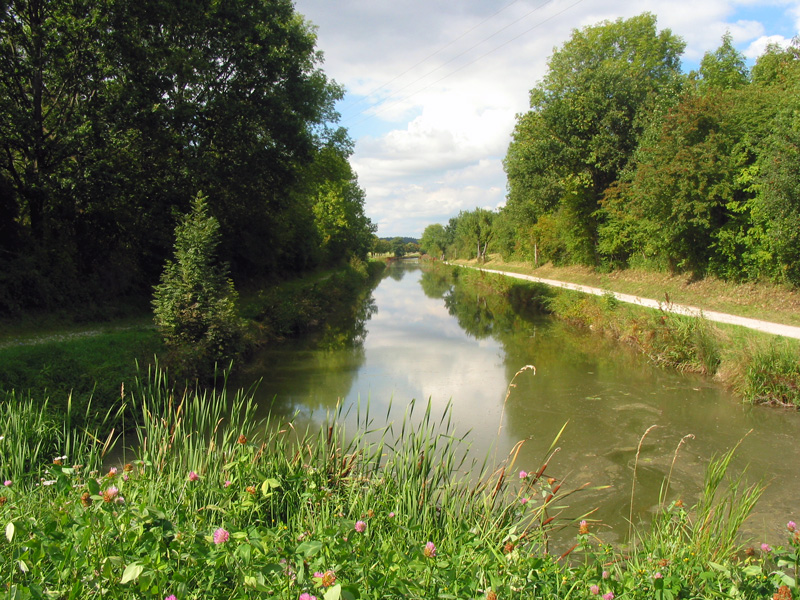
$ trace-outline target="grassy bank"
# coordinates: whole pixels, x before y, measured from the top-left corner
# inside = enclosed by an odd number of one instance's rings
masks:
[[[498,255],[491,255],[488,262],[478,264],[474,261],[456,261],[457,263],[532,275],[537,277],[570,282],[658,300],[690,305],[709,310],[792,325],[800,325],[800,290],[768,283],[742,283],[728,282],[713,278],[695,279],[687,275],[675,275],[638,269],[626,269],[603,273],[587,267],[577,266],[558,267],[548,264],[535,268],[528,263],[503,261]]]
[[[333,416],[316,431],[297,432],[290,423],[253,422],[251,401],[241,394],[184,392],[170,388],[164,375],[157,372],[131,386],[126,396],[135,417],[135,437],[117,442],[139,447],[116,467],[101,466],[111,443],[70,425],[71,419],[48,423],[32,405],[0,403],[0,454],[5,485],[0,490],[0,569],[6,598],[284,598],[288,599],[389,598],[767,598],[796,591],[793,537],[788,548],[744,552],[735,533],[761,491],[726,473],[730,453],[710,462],[704,492],[695,507],[663,504],[652,524],[641,524],[625,548],[612,548],[596,539],[592,519],[568,514],[568,491],[548,477],[546,456],[541,464],[519,465],[511,458],[499,466],[483,468],[478,478],[464,474],[483,458],[470,455],[467,441],[450,431],[448,415],[432,415],[429,408],[411,405],[394,424],[376,425],[367,414],[357,432],[346,435]],[[572,541],[566,549],[553,547],[550,534],[565,527]],[[31,424],[50,432],[44,446]]]
[[[702,319],[620,303],[612,296],[595,296],[471,270],[459,270],[457,277],[460,284],[472,286],[483,293],[496,294],[508,298],[511,306],[534,305],[556,317],[633,346],[655,363],[669,368],[706,374],[729,386],[747,401],[782,406],[800,407],[800,341],[780,338],[734,326],[715,324]],[[631,291],[610,287],[611,291]],[[529,300],[521,301],[519,296],[525,296]],[[438,266],[445,270],[454,268]]]
[[[0,337],[0,397],[13,393],[15,398],[33,398],[40,402],[48,399],[46,410],[55,415],[64,414],[68,400],[74,407],[76,416],[90,414],[92,422],[106,413],[120,397],[122,383],[130,385],[137,373],[137,365],[145,370],[158,359],[165,364],[164,347],[152,323],[152,316],[146,315],[120,322],[74,323],[63,329],[52,329],[53,321],[37,319],[24,320],[22,325],[4,324],[5,336]],[[355,262],[346,267],[313,274],[243,295],[240,311],[248,324],[247,344],[249,349],[290,336],[312,331],[356,305],[359,295],[365,293],[384,267],[382,262],[366,263]],[[86,412],[91,402],[92,412]]]

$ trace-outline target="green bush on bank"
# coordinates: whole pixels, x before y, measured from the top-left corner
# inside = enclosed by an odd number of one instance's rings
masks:
[[[155,286],[152,304],[156,326],[164,341],[167,351],[166,362],[179,377],[195,379],[201,374],[213,373],[215,364],[227,364],[243,352],[243,324],[236,307],[238,295],[230,278],[227,265],[219,262],[216,255],[221,238],[219,221],[209,214],[206,198],[199,193],[192,203],[191,212],[184,216],[175,229],[174,258],[166,261],[159,285]]]
[[[754,402],[772,404],[784,406],[800,406],[800,358],[796,347],[789,344],[776,342],[755,349],[752,354],[752,358],[747,367],[742,385],[742,393]]]
[[[110,446],[88,431],[56,426],[45,449],[27,429],[18,404],[4,404],[0,413],[0,476],[6,484],[0,489],[0,568],[7,598],[251,598],[586,598],[770,598],[782,584],[797,591],[793,571],[778,568],[798,547],[793,537],[788,551],[765,549],[750,556],[737,552],[736,529],[751,508],[759,488],[742,488],[740,478],[725,478],[730,454],[710,463],[706,492],[692,511],[677,503],[662,506],[652,529],[641,531],[627,548],[617,550],[594,537],[595,523],[564,518],[565,491],[538,464],[518,473],[512,460],[469,477],[474,462],[463,438],[450,429],[446,413],[441,419],[411,404],[401,422],[376,428],[368,414],[354,435],[346,436],[335,415],[317,431],[297,432],[288,424],[252,420],[252,400],[241,393],[182,391],[170,387],[164,374],[153,372],[127,395],[136,416],[136,436],[117,443],[136,446],[121,453],[119,465],[99,467]],[[549,534],[562,526],[574,530],[573,548],[555,550]],[[22,444],[30,448],[25,466],[6,459]]]

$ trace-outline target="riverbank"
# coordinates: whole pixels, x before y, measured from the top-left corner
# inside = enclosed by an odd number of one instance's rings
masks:
[[[501,464],[486,467],[476,479],[462,468],[483,458],[469,455],[469,439],[450,430],[450,419],[422,407],[424,419],[397,423],[404,435],[392,436],[390,424],[362,423],[354,437],[345,437],[335,415],[317,429],[299,433],[289,424],[254,421],[250,398],[221,390],[202,393],[171,388],[166,377],[157,372],[128,391],[127,400],[134,408],[137,453],[111,469],[100,467],[109,447],[95,432],[73,427],[69,418],[53,427],[53,456],[25,434],[33,423],[47,428],[46,419],[30,404],[6,405],[0,416],[0,454],[16,458],[3,463],[0,514],[3,577],[9,597],[212,598],[354,599],[359,598],[629,598],[784,598],[797,588],[791,566],[777,567],[795,551],[794,523],[789,524],[787,548],[742,549],[735,533],[760,494],[760,487],[747,487],[736,473],[727,473],[731,453],[712,461],[699,504],[662,503],[652,524],[634,524],[635,533],[624,547],[614,548],[598,540],[592,516],[565,518],[562,509],[572,491],[549,475],[546,457],[541,464],[515,464],[515,453]],[[553,549],[549,534],[565,529],[572,532],[572,546]],[[364,436],[367,429],[383,433],[369,442]]]
[[[768,283],[733,283],[711,278],[698,280],[686,275],[673,275],[637,269],[616,270],[609,273],[600,273],[590,268],[581,266],[556,267],[549,263],[536,268],[527,263],[503,261],[499,255],[490,255],[487,262],[456,260],[452,263],[487,269],[492,269],[603,289],[650,299],[667,304],[671,303],[695,306],[704,311],[712,311],[787,325],[800,326],[800,290]]]
[[[705,318],[670,312],[662,307],[654,310],[639,304],[622,304],[612,292],[620,291],[611,287],[606,295],[593,295],[534,282],[526,282],[527,292],[543,309],[562,319],[633,346],[656,363],[671,368],[705,374],[730,387],[749,402],[800,408],[800,342],[794,339],[784,339],[732,325],[716,325]],[[509,295],[513,287],[509,282],[517,273],[509,272],[507,276],[476,269],[466,278],[471,284],[501,295]],[[785,305],[791,305],[793,295],[785,290],[780,292]],[[741,312],[752,312],[752,305],[739,303]],[[457,265],[478,268],[478,265],[456,260]],[[684,292],[680,297],[699,299]],[[500,265],[495,262],[493,271],[501,271]],[[667,290],[667,298],[673,298]]]
[[[14,399],[31,398],[39,402],[55,415],[64,414],[69,402],[75,407],[75,414],[94,423],[103,418],[124,392],[123,384],[130,386],[136,378],[158,363],[164,366],[164,346],[152,322],[152,315],[127,315],[123,321],[108,320],[74,323],[58,328],[55,322],[45,316],[23,320],[23,325],[7,323],[0,329],[5,334],[0,336],[0,397],[13,395]],[[385,267],[381,260],[368,263],[354,263],[341,268],[314,273],[260,290],[247,291],[241,295],[239,311],[247,323],[247,336],[244,360],[251,349],[267,343],[278,343],[284,338],[311,332],[324,326],[327,320],[359,303],[357,298],[369,288]],[[91,416],[85,411],[92,404]]]

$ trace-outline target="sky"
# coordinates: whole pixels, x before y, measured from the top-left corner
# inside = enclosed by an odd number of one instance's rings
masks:
[[[365,213],[378,227],[379,237],[420,236],[427,224],[445,223],[462,210],[496,209],[505,204],[506,178],[502,166],[517,116],[529,108],[529,91],[546,75],[548,58],[571,37],[571,31],[618,18],[628,18],[647,11],[656,15],[659,29],[669,29],[684,40],[683,71],[696,69],[705,52],[717,49],[725,32],[729,31],[736,46],[752,64],[770,41],[785,45],[800,32],[800,0],[308,0],[295,0],[296,9],[317,27],[318,49],[324,53],[323,71],[347,90],[338,107],[341,125],[347,128],[356,146],[350,161],[366,194]]]

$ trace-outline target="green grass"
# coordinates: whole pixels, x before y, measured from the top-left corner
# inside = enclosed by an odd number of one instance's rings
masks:
[[[506,298],[517,311],[521,307],[548,313],[555,317],[632,346],[660,366],[712,376],[738,393],[746,402],[784,406],[800,407],[800,340],[786,339],[731,325],[717,324],[702,318],[695,318],[618,302],[611,295],[595,296],[468,269],[461,270],[457,267],[432,266],[443,273],[450,274],[459,286],[467,286],[481,293]]]
[[[123,382],[131,382],[136,374],[136,362],[146,367],[163,348],[155,329],[149,326],[119,331],[111,331],[89,336],[68,336],[64,339],[51,339],[37,343],[0,348],[0,394],[16,391],[17,395],[30,396],[39,400],[50,399],[42,410],[48,410],[57,415],[64,414],[68,398],[82,415],[90,404],[95,408],[89,415],[91,422],[96,412],[105,412],[119,399]]]
[[[115,322],[72,323],[56,328],[56,323],[40,317],[23,319],[20,325],[4,324],[5,336],[0,337],[0,397],[14,391],[15,397],[38,398],[43,410],[56,415],[65,414],[68,399],[73,405],[78,419],[88,418],[87,425],[94,426],[119,399],[123,385],[130,385],[137,375],[137,365],[145,369],[159,357],[164,364],[166,356],[165,348],[152,324],[152,317],[137,317]],[[246,295],[239,310],[250,319],[249,344],[256,346],[283,337],[307,332],[322,325],[337,314],[350,309],[383,269],[383,262],[359,263],[281,283],[262,292]]]
[[[566,516],[569,493],[548,477],[546,456],[521,477],[513,455],[497,466],[469,452],[469,439],[453,432],[449,411],[434,416],[429,406],[410,404],[402,416],[371,416],[368,406],[359,407],[359,427],[345,432],[336,413],[317,430],[297,431],[291,422],[253,421],[251,397],[241,393],[173,388],[157,369],[130,388],[124,397],[134,409],[136,435],[116,442],[132,446],[124,451],[85,429],[74,429],[69,413],[64,423],[48,425],[21,403],[0,404],[0,477],[9,484],[0,489],[0,569],[6,598],[231,598],[370,598],[598,598],[597,593],[618,598],[769,598],[782,583],[796,591],[791,568],[777,568],[796,546],[744,557],[735,532],[761,490],[727,473],[730,455],[711,461],[705,490],[696,507],[663,506],[653,525],[637,524],[636,535],[626,547],[612,548],[594,536],[594,523]],[[111,450],[125,458],[112,469],[99,467]],[[555,548],[551,536],[555,530],[567,531],[567,548]],[[24,462],[10,458],[23,445]]]
[[[530,264],[519,262],[505,262],[497,255],[492,255],[487,263],[478,265],[473,261],[454,261],[460,264],[520,273],[595,287],[657,300],[689,305],[730,314],[791,325],[800,325],[800,290],[768,283],[751,283],[739,284],[711,278],[695,279],[685,275],[674,275],[639,269],[628,269],[602,273],[588,267],[572,266],[558,267],[548,264],[535,268]]]

